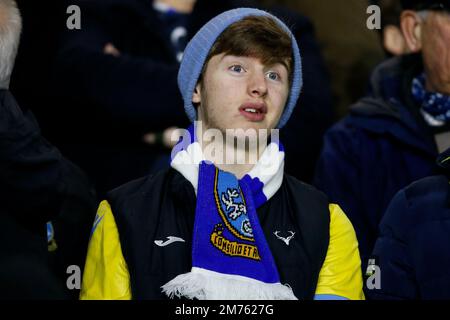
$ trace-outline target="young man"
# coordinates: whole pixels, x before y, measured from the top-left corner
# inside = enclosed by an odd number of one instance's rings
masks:
[[[36,92],[33,97],[49,96],[52,100],[47,99],[39,116],[48,122],[47,130],[62,149],[70,153],[71,158],[85,170],[96,184],[97,190],[102,197],[110,190],[129,181],[159,171],[155,168],[167,168],[170,158],[169,139],[165,139],[168,128],[176,127],[185,128],[189,123],[183,113],[183,101],[176,84],[180,60],[188,42],[205,23],[222,12],[241,7],[259,7],[258,1],[243,0],[71,0],[62,8],[64,32],[57,57],[54,61],[52,83],[39,86],[45,88],[51,88],[51,92]],[[313,25],[306,17],[281,7],[271,7],[272,11],[286,19],[293,27],[292,33],[302,45],[305,85],[302,90],[302,107],[295,109],[289,122],[282,132],[284,145],[291,155],[285,166],[286,172],[304,181],[311,181],[318,156],[321,148],[323,135],[334,119],[329,79],[314,33]],[[80,6],[82,29],[76,31],[65,28],[67,19],[66,8],[70,4]],[[31,61],[21,68],[22,82],[33,89],[39,80],[30,81],[30,66],[35,62]],[[31,10],[31,18],[43,5],[33,5],[33,1],[24,1]],[[50,17],[34,22],[38,27],[48,21]],[[32,42],[30,50],[40,51]],[[31,37],[35,36],[33,32],[40,33],[33,28],[30,32]],[[83,131],[78,130],[79,123],[83,123]],[[29,91],[24,97],[29,100]],[[301,160],[302,166],[295,165]]]
[[[179,72],[178,83],[184,99],[186,111],[191,121],[199,120],[173,150],[172,169],[132,182],[110,192],[106,201],[101,203],[92,234],[81,293],[81,299],[158,299],[172,296],[203,299],[363,299],[358,244],[351,224],[337,205],[329,204],[323,194],[283,173],[284,150],[274,135],[268,145],[264,138],[264,131],[284,126],[293,110],[302,86],[300,56],[297,44],[289,29],[279,20],[267,12],[254,9],[240,8],[224,12],[210,21],[195,35],[186,48]],[[251,148],[252,137],[244,132],[255,132],[262,150]],[[233,156],[242,157],[247,161],[223,161]],[[244,139],[249,145],[234,144]],[[256,164],[251,162],[250,158],[256,158]],[[215,135],[212,143],[208,137]]]

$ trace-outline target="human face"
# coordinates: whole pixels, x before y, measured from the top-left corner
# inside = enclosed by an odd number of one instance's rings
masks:
[[[450,13],[446,12],[442,12],[430,11],[423,24],[421,32],[422,50],[425,72],[427,76],[427,89],[434,92],[439,92],[445,94],[450,95]]]
[[[241,129],[245,130],[252,129],[274,129],[278,123],[287,101],[289,90],[289,80],[287,68],[281,63],[269,66],[262,64],[258,58],[227,55],[223,53],[211,58],[208,63],[201,83],[197,85],[193,97],[193,102],[199,104],[198,111],[198,120],[202,121],[204,129],[216,128],[223,132],[227,129]]]

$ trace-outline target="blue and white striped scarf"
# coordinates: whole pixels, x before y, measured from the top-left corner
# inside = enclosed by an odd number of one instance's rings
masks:
[[[191,139],[183,139],[174,147],[175,153],[172,158],[171,166],[182,174],[194,187],[197,199],[192,246],[192,270],[188,273],[179,275],[162,287],[163,291],[170,297],[174,296],[210,300],[245,299],[249,300],[258,299],[288,299],[295,300],[296,298],[289,286],[281,284],[278,271],[258,219],[256,209],[266,202],[275,194],[282,184],[284,167],[284,151],[281,143],[270,142],[251,171],[238,180],[232,173],[223,171],[204,159],[200,145],[195,137],[195,129],[192,125],[189,129]]]

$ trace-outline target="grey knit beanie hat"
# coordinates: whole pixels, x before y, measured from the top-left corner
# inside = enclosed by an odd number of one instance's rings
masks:
[[[279,19],[266,11],[250,8],[238,8],[223,12],[206,23],[189,42],[184,52],[178,75],[178,85],[184,101],[184,108],[189,118],[192,122],[196,120],[197,116],[196,110],[192,102],[192,96],[199,79],[203,66],[211,48],[214,44],[216,40],[225,29],[232,24],[248,16],[267,16],[272,18],[290,35],[292,42],[293,58],[293,74],[289,97],[286,104],[284,111],[278,123],[277,128],[283,127],[290,117],[294,109],[302,87],[302,70],[300,52],[295,38],[287,26]]]

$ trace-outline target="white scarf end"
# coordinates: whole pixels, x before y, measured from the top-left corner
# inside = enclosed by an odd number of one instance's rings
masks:
[[[298,300],[289,286],[278,283],[266,283],[249,278],[237,276],[227,275],[222,276],[213,274],[205,270],[207,272],[191,272],[179,275],[161,287],[163,292],[170,298],[178,297],[182,297],[190,299],[207,300]]]

